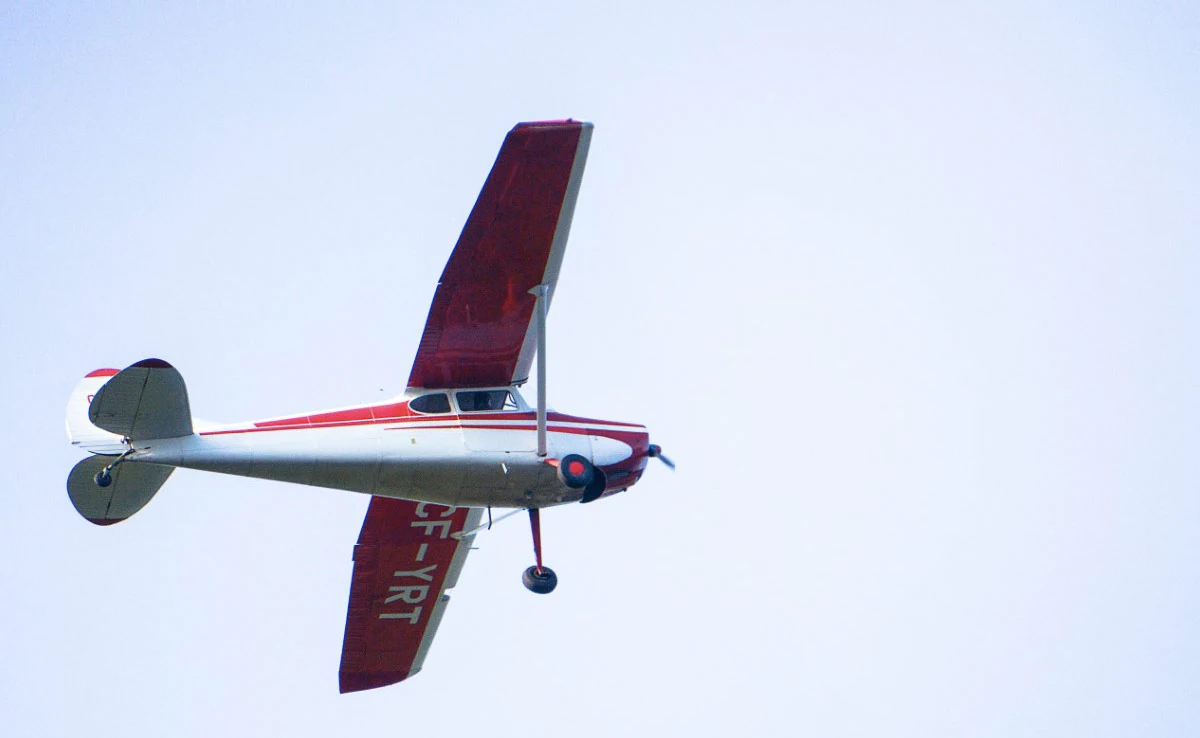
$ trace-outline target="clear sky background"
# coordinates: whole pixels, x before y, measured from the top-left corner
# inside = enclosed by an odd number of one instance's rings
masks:
[[[0,725],[11,736],[442,735],[1194,736],[1200,732],[1200,538],[1197,278],[1200,274],[1200,21],[1193,3],[606,3],[524,3],[453,7],[432,3],[159,5],[8,2],[0,10],[0,334],[6,513],[0,520]],[[595,136],[550,324],[550,402],[565,412],[647,423],[680,470],[655,465],[629,494],[543,515],[547,559],[562,581],[549,598],[526,593],[518,578],[532,556],[526,523],[517,517],[479,538],[421,675],[396,687],[339,697],[336,679],[354,543],[367,498],[346,493],[180,470],[137,518],[107,529],[85,523],[66,500],[65,475],[78,458],[62,432],[66,397],[87,371],[161,356],[183,371],[197,418],[232,421],[374,401],[402,391],[435,283],[506,131],[517,121],[571,116],[596,123]]]

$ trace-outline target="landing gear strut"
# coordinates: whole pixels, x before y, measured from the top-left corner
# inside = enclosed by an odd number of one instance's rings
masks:
[[[548,567],[543,566],[542,562],[540,528],[540,511],[536,508],[529,508],[529,512],[536,564],[526,569],[523,574],[522,579],[524,584],[530,591],[540,594],[547,594],[553,591],[557,584],[557,575]]]

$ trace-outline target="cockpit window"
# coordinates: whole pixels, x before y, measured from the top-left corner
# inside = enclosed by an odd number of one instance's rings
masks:
[[[461,412],[504,411],[519,409],[517,405],[509,392],[505,390],[483,390],[479,391],[462,391],[455,394]]]
[[[450,412],[450,405],[448,396],[442,393],[423,395],[415,398],[409,402],[409,408],[420,413],[428,413],[433,414]]]

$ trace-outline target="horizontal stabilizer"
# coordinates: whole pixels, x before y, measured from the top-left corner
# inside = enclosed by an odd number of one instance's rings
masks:
[[[95,476],[112,461],[112,457],[92,456],[81,460],[70,472],[67,483],[68,495],[75,508],[84,518],[97,525],[110,525],[127,519],[144,507],[162,486],[173,471],[173,467],[144,463],[121,462],[110,471],[111,483],[105,488],[95,483]]]
[[[94,396],[88,410],[89,418],[94,425],[115,434],[135,440],[183,437],[191,435],[193,430],[186,388],[182,375],[173,366],[159,359],[147,359],[133,365],[118,373],[106,382]]]

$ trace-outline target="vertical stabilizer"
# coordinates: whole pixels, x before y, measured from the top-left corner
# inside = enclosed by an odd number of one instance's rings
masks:
[[[80,381],[71,394],[66,410],[66,426],[68,437],[73,445],[92,453],[103,454],[119,454],[126,449],[121,442],[121,436],[98,427],[92,423],[89,417],[89,407],[95,396],[110,379],[120,372],[116,369],[99,369],[90,373]]]

